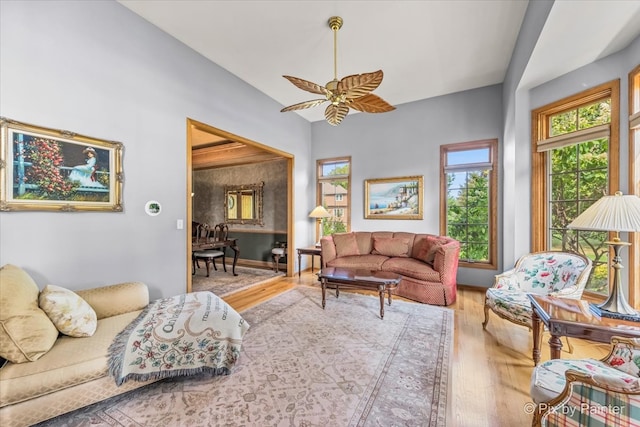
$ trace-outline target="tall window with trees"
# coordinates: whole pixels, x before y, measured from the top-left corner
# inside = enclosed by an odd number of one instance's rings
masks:
[[[441,146],[441,215],[440,232],[461,242],[460,265],[467,267],[496,269],[497,247],[496,212],[497,204],[497,140],[482,140]]]
[[[321,159],[317,161],[317,204],[321,205],[334,215],[329,218],[323,218],[321,222],[322,230],[322,235],[330,235],[334,233],[345,232],[350,231],[350,214],[351,210],[350,181],[351,175],[350,171],[351,157],[345,157],[326,159]]]
[[[603,196],[616,192],[619,180],[619,160],[618,125],[619,85],[617,80],[533,111],[534,134],[532,167],[533,175],[532,225],[533,251],[552,250],[578,252],[593,260],[593,269],[586,288],[589,293],[608,294],[609,246],[604,243],[609,238],[608,233],[567,229],[568,225],[585,210]]]

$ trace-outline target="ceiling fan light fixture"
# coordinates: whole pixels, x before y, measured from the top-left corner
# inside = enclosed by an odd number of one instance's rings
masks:
[[[369,113],[379,113],[391,111],[396,108],[371,92],[379,86],[383,78],[382,69],[374,72],[347,76],[339,81],[337,77],[337,33],[343,24],[343,19],[337,15],[328,19],[329,26],[334,33],[334,78],[323,86],[295,77],[285,75],[283,77],[299,88],[308,92],[323,95],[325,98],[306,101],[283,108],[280,112],[286,112],[311,108],[329,101],[330,105],[325,109],[325,118],[330,125],[337,126],[346,117],[350,108]]]

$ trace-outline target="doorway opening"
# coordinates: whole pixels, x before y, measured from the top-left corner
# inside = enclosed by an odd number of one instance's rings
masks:
[[[286,160],[286,231],[288,243],[286,260],[287,268],[287,276],[292,277],[294,264],[291,252],[294,240],[293,217],[293,178],[294,160],[293,155],[197,121],[187,118],[187,216],[186,220],[187,254],[187,292],[192,292],[192,271],[191,266],[193,206],[193,174],[195,169],[217,168],[257,164],[279,160]],[[242,256],[242,247],[240,247],[240,256]]]

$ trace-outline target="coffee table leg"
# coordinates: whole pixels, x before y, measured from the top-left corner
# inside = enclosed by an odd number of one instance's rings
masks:
[[[384,302],[385,292],[385,288],[382,284],[381,286],[379,286],[380,307],[380,316],[382,320],[384,316]]]
[[[533,344],[533,353],[532,355],[534,363],[536,367],[540,359],[540,340],[541,320],[534,308],[532,311],[532,322]]]
[[[325,308],[326,298],[326,279],[321,279],[322,298],[322,306],[323,310]]]

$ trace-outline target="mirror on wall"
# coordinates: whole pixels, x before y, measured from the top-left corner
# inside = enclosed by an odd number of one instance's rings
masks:
[[[255,184],[224,186],[225,196],[225,222],[233,224],[255,224],[263,226],[263,190],[264,182],[260,182]]]

